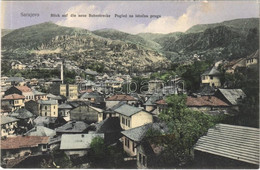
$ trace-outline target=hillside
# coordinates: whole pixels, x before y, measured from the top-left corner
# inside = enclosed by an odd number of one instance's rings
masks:
[[[240,32],[246,33],[247,32],[251,29],[254,28],[259,27],[259,18],[248,18],[246,19],[238,19],[227,21],[222,22],[220,23],[206,24],[202,24],[196,25],[187,30],[185,33],[195,33],[202,32],[209,28],[213,28],[219,26],[225,26]]]
[[[2,39],[3,59],[13,59],[15,58],[21,60],[22,62],[26,60],[27,62],[36,57],[41,58],[45,56],[54,57],[59,53],[62,58],[71,60],[76,62],[78,67],[85,68],[94,64],[103,65],[106,71],[115,71],[128,72],[130,68],[136,71],[143,71],[149,69],[154,69],[163,67],[161,63],[165,63],[164,65],[166,68],[168,62],[165,57],[160,54],[155,50],[144,47],[139,44],[124,40],[114,40],[99,36],[85,29],[64,27],[49,22],[18,29],[4,36]]]
[[[1,29],[1,37],[2,37],[8,34],[14,30],[8,29]]]

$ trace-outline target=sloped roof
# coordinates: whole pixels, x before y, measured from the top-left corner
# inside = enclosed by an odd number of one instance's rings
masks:
[[[24,108],[20,108],[18,109],[17,109],[13,112],[9,115],[11,116],[19,119],[25,119],[34,117],[34,116],[31,112]]]
[[[247,59],[251,59],[255,58],[258,59],[259,57],[259,48],[258,50],[251,54],[252,55],[247,56]]]
[[[163,94],[159,93],[155,93],[143,104],[147,106],[155,105],[156,103],[156,101],[161,100],[163,98]]]
[[[120,123],[120,121],[119,117],[109,117],[102,121],[97,124],[96,125],[96,131],[94,132],[99,133],[113,132],[117,132],[122,130]]]
[[[54,117],[48,117],[38,116],[37,118],[33,120],[36,125],[38,126],[42,126],[47,125],[53,122],[56,122],[54,121],[58,118]]]
[[[95,137],[99,137],[104,138],[104,134],[63,134],[61,138],[61,142],[60,147],[61,150],[67,150],[72,149],[70,150],[79,149],[86,149],[90,148],[90,145],[92,141]]]
[[[129,95],[123,94],[119,94],[112,96],[106,99],[106,101],[137,101],[137,99]]]
[[[206,96],[196,97],[188,96],[187,98],[186,105],[191,107],[191,106],[195,107],[210,106],[229,106],[229,105],[220,99],[214,96]]]
[[[5,81],[8,82],[14,82],[12,81],[17,82],[24,82],[24,78],[22,77],[10,77]]]
[[[235,59],[226,64],[225,67],[231,67],[235,65],[241,61],[245,60],[245,58],[238,58],[240,59]]]
[[[94,91],[92,92],[87,93],[89,92],[87,92],[83,93],[80,97],[80,99],[89,98],[95,98],[102,97],[98,92]]]
[[[45,95],[47,94],[36,90],[32,90],[35,96],[36,95]]]
[[[143,110],[142,108],[138,108],[133,106],[127,105],[129,104],[125,104],[119,107],[120,108],[115,109],[115,113],[116,112],[129,117]]]
[[[56,135],[56,131],[43,126],[37,126],[25,133],[26,136],[50,136],[48,137],[54,136]]]
[[[100,113],[104,112],[103,111],[102,109],[96,107],[90,106],[88,107],[91,108],[96,111]]]
[[[23,92],[32,92],[31,88],[30,88],[27,86],[15,86],[16,88]]]
[[[82,121],[71,121],[67,123],[62,126],[61,126],[57,128],[56,127],[56,132],[63,133],[77,133],[82,132],[88,128],[86,127],[90,126]]]
[[[211,67],[213,68],[209,69],[202,74],[203,76],[207,75],[208,76],[220,75],[220,73],[215,67]]]
[[[242,98],[246,97],[246,95],[243,91],[242,89],[218,89],[219,92],[233,105],[237,105],[238,103],[238,99],[242,97]]]
[[[49,140],[49,137],[45,136],[17,136],[15,137],[9,137],[4,140],[1,140],[1,149],[15,149],[31,147],[36,147],[40,144],[47,144]]]
[[[1,125],[4,124],[10,123],[13,122],[20,121],[17,119],[12,117],[6,116],[1,116]]]
[[[194,148],[196,150],[216,155],[236,160],[253,164],[259,165],[259,142],[260,144],[259,135],[260,131],[258,128],[254,128],[242,126],[238,126],[225,124],[218,124],[213,128],[209,129],[207,135],[200,138],[196,144]]]
[[[3,100],[10,100],[21,99],[25,99],[25,96],[17,94],[12,94],[4,96]]]
[[[150,124],[145,124],[145,125],[134,128],[127,130],[121,132],[123,135],[130,139],[134,141],[139,142],[144,138],[148,130],[152,129],[157,130],[158,130],[163,133],[163,134],[168,132],[169,130],[165,123],[148,123]]]
[[[56,100],[38,100],[39,105],[40,104],[49,105],[54,105],[58,104],[58,101]]]
[[[156,104],[161,105],[167,105],[166,101],[163,99],[158,101],[157,100]]]
[[[127,103],[126,101],[120,101],[119,103],[115,105],[108,109],[114,111],[118,108]]]
[[[67,103],[64,103],[60,105],[57,107],[60,109],[72,109],[73,107],[71,105]]]

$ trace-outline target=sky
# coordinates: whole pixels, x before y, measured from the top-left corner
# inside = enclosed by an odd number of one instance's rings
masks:
[[[22,2],[18,1],[1,1],[1,28],[8,29],[15,29],[50,21],[59,25],[71,27],[81,27],[92,31],[100,29],[109,28],[115,29],[133,34],[144,32],[159,33],[184,32],[194,25],[199,24],[204,24],[215,23],[233,19],[259,17],[259,4],[255,1],[209,1],[197,2],[187,1],[183,2],[177,1],[97,1],[80,1],[76,2],[72,1],[55,2],[37,1],[39,2],[27,1]],[[97,14],[110,15],[110,17],[70,17],[71,14]],[[40,16],[29,17],[21,15],[21,13],[26,14],[35,14]],[[115,17],[115,14],[120,15],[127,15],[127,18],[123,18]],[[148,15],[148,18],[139,17],[135,17],[135,14],[140,15]],[[51,14],[59,14],[60,17],[51,17]],[[68,17],[61,17],[61,14],[68,14]],[[151,14],[157,16],[158,18],[154,17],[150,18]],[[134,18],[129,18],[129,15],[134,15]]]

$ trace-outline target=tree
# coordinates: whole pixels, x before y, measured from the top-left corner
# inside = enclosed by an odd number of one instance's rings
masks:
[[[191,157],[191,149],[200,137],[205,134],[210,127],[214,126],[217,119],[215,119],[211,116],[198,111],[194,111],[186,107],[186,95],[172,95],[167,98],[166,101],[168,105],[168,109],[165,110],[158,115],[161,120],[166,122],[170,130],[170,133],[174,135],[174,137],[170,135],[169,137],[164,139],[164,143],[161,145],[166,146],[166,148],[161,158],[165,165],[173,166],[177,166]]]
[[[121,149],[123,147],[113,146],[108,146],[104,143],[104,139],[100,137],[95,137],[92,141],[90,145],[91,148],[88,156],[90,161],[91,166],[94,168],[119,168],[122,166],[123,160],[123,153]]]

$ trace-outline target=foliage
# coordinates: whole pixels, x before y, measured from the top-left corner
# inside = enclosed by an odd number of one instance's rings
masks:
[[[91,166],[94,168],[119,168],[122,166],[123,158],[123,153],[121,149],[121,147],[113,146],[106,146],[104,142],[104,139],[100,137],[97,137],[93,139],[90,145],[91,149],[88,156],[90,160]]]
[[[177,166],[183,161],[191,156],[190,150],[200,137],[206,133],[209,128],[213,126],[219,120],[215,119],[211,116],[198,111],[194,111],[187,108],[186,103],[186,96],[184,95],[180,96],[176,95],[172,95],[166,99],[168,105],[168,109],[160,113],[159,117],[161,120],[166,122],[171,132],[174,136],[174,139],[171,135],[169,138],[165,138],[163,146],[166,146],[165,152],[162,155],[162,160],[164,164],[171,165],[175,165]]]

